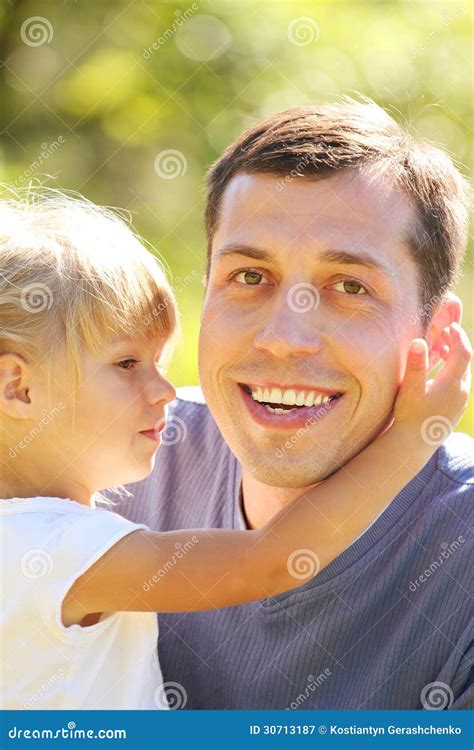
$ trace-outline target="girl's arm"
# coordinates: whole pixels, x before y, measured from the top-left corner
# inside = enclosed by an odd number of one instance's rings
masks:
[[[422,339],[411,343],[405,375],[395,405],[393,426],[332,475],[279,512],[263,528],[247,531],[219,529],[163,532],[135,531],[121,540],[74,583],[63,603],[63,621],[65,625],[81,621],[86,614],[107,611],[183,611],[222,608],[272,596],[299,586],[327,565],[345,549],[424,466],[438,446],[426,438],[427,422],[439,420],[454,427],[466,405],[469,392],[471,347],[462,329],[454,325],[444,331],[445,346],[443,354],[447,363],[432,383],[427,385],[427,347]]]

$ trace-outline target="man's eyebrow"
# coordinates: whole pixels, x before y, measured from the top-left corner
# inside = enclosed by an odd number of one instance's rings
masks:
[[[365,251],[351,252],[345,250],[331,249],[327,249],[318,254],[317,258],[323,262],[342,265],[353,265],[364,266],[393,278],[393,270],[383,262],[373,257],[373,255]],[[275,255],[266,250],[243,244],[227,244],[216,253],[216,259],[233,255],[240,255],[256,259],[270,262],[275,260]]]
[[[364,266],[384,274],[393,278],[393,270],[383,262],[373,257],[373,255],[365,251],[351,252],[343,250],[329,249],[322,252],[319,257],[325,262],[344,265],[353,265]]]
[[[268,251],[243,244],[237,243],[231,243],[233,244],[228,244],[216,252],[216,259],[229,256],[230,255],[241,255],[259,260],[271,261],[275,259],[274,255]]]

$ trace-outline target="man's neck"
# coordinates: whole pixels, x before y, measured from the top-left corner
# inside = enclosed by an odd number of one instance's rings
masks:
[[[244,518],[248,527],[252,529],[261,527],[275,514],[294,500],[304,492],[309,487],[285,488],[276,487],[260,483],[243,467],[242,470],[242,510]]]
[[[283,488],[267,485],[257,481],[242,465],[241,504],[242,512],[247,526],[252,529],[262,527],[276,513],[289,504],[311,487],[317,486],[318,482],[311,485],[293,488]],[[383,435],[393,425],[393,418],[390,414],[386,423],[372,440]],[[359,445],[357,452],[367,446]]]

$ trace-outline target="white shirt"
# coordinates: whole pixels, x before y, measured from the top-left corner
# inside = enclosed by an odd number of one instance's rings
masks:
[[[124,536],[138,529],[146,529],[146,525],[133,523],[108,510],[92,508],[68,499],[38,497],[32,498],[0,499],[0,550],[2,566],[1,581],[0,650],[0,709],[148,709],[167,708],[157,653],[158,624],[156,614],[135,612],[104,613],[97,624],[85,628],[77,624],[66,627],[61,622],[62,601],[74,582]]]

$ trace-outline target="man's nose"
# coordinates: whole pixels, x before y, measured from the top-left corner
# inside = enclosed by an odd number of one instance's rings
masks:
[[[323,341],[320,332],[320,323],[319,296],[315,288],[309,285],[307,290],[302,289],[299,298],[294,292],[294,287],[281,294],[275,301],[273,306],[264,311],[264,319],[255,337],[254,344],[257,349],[268,352],[277,357],[285,357],[291,354],[313,354],[319,352]]]

